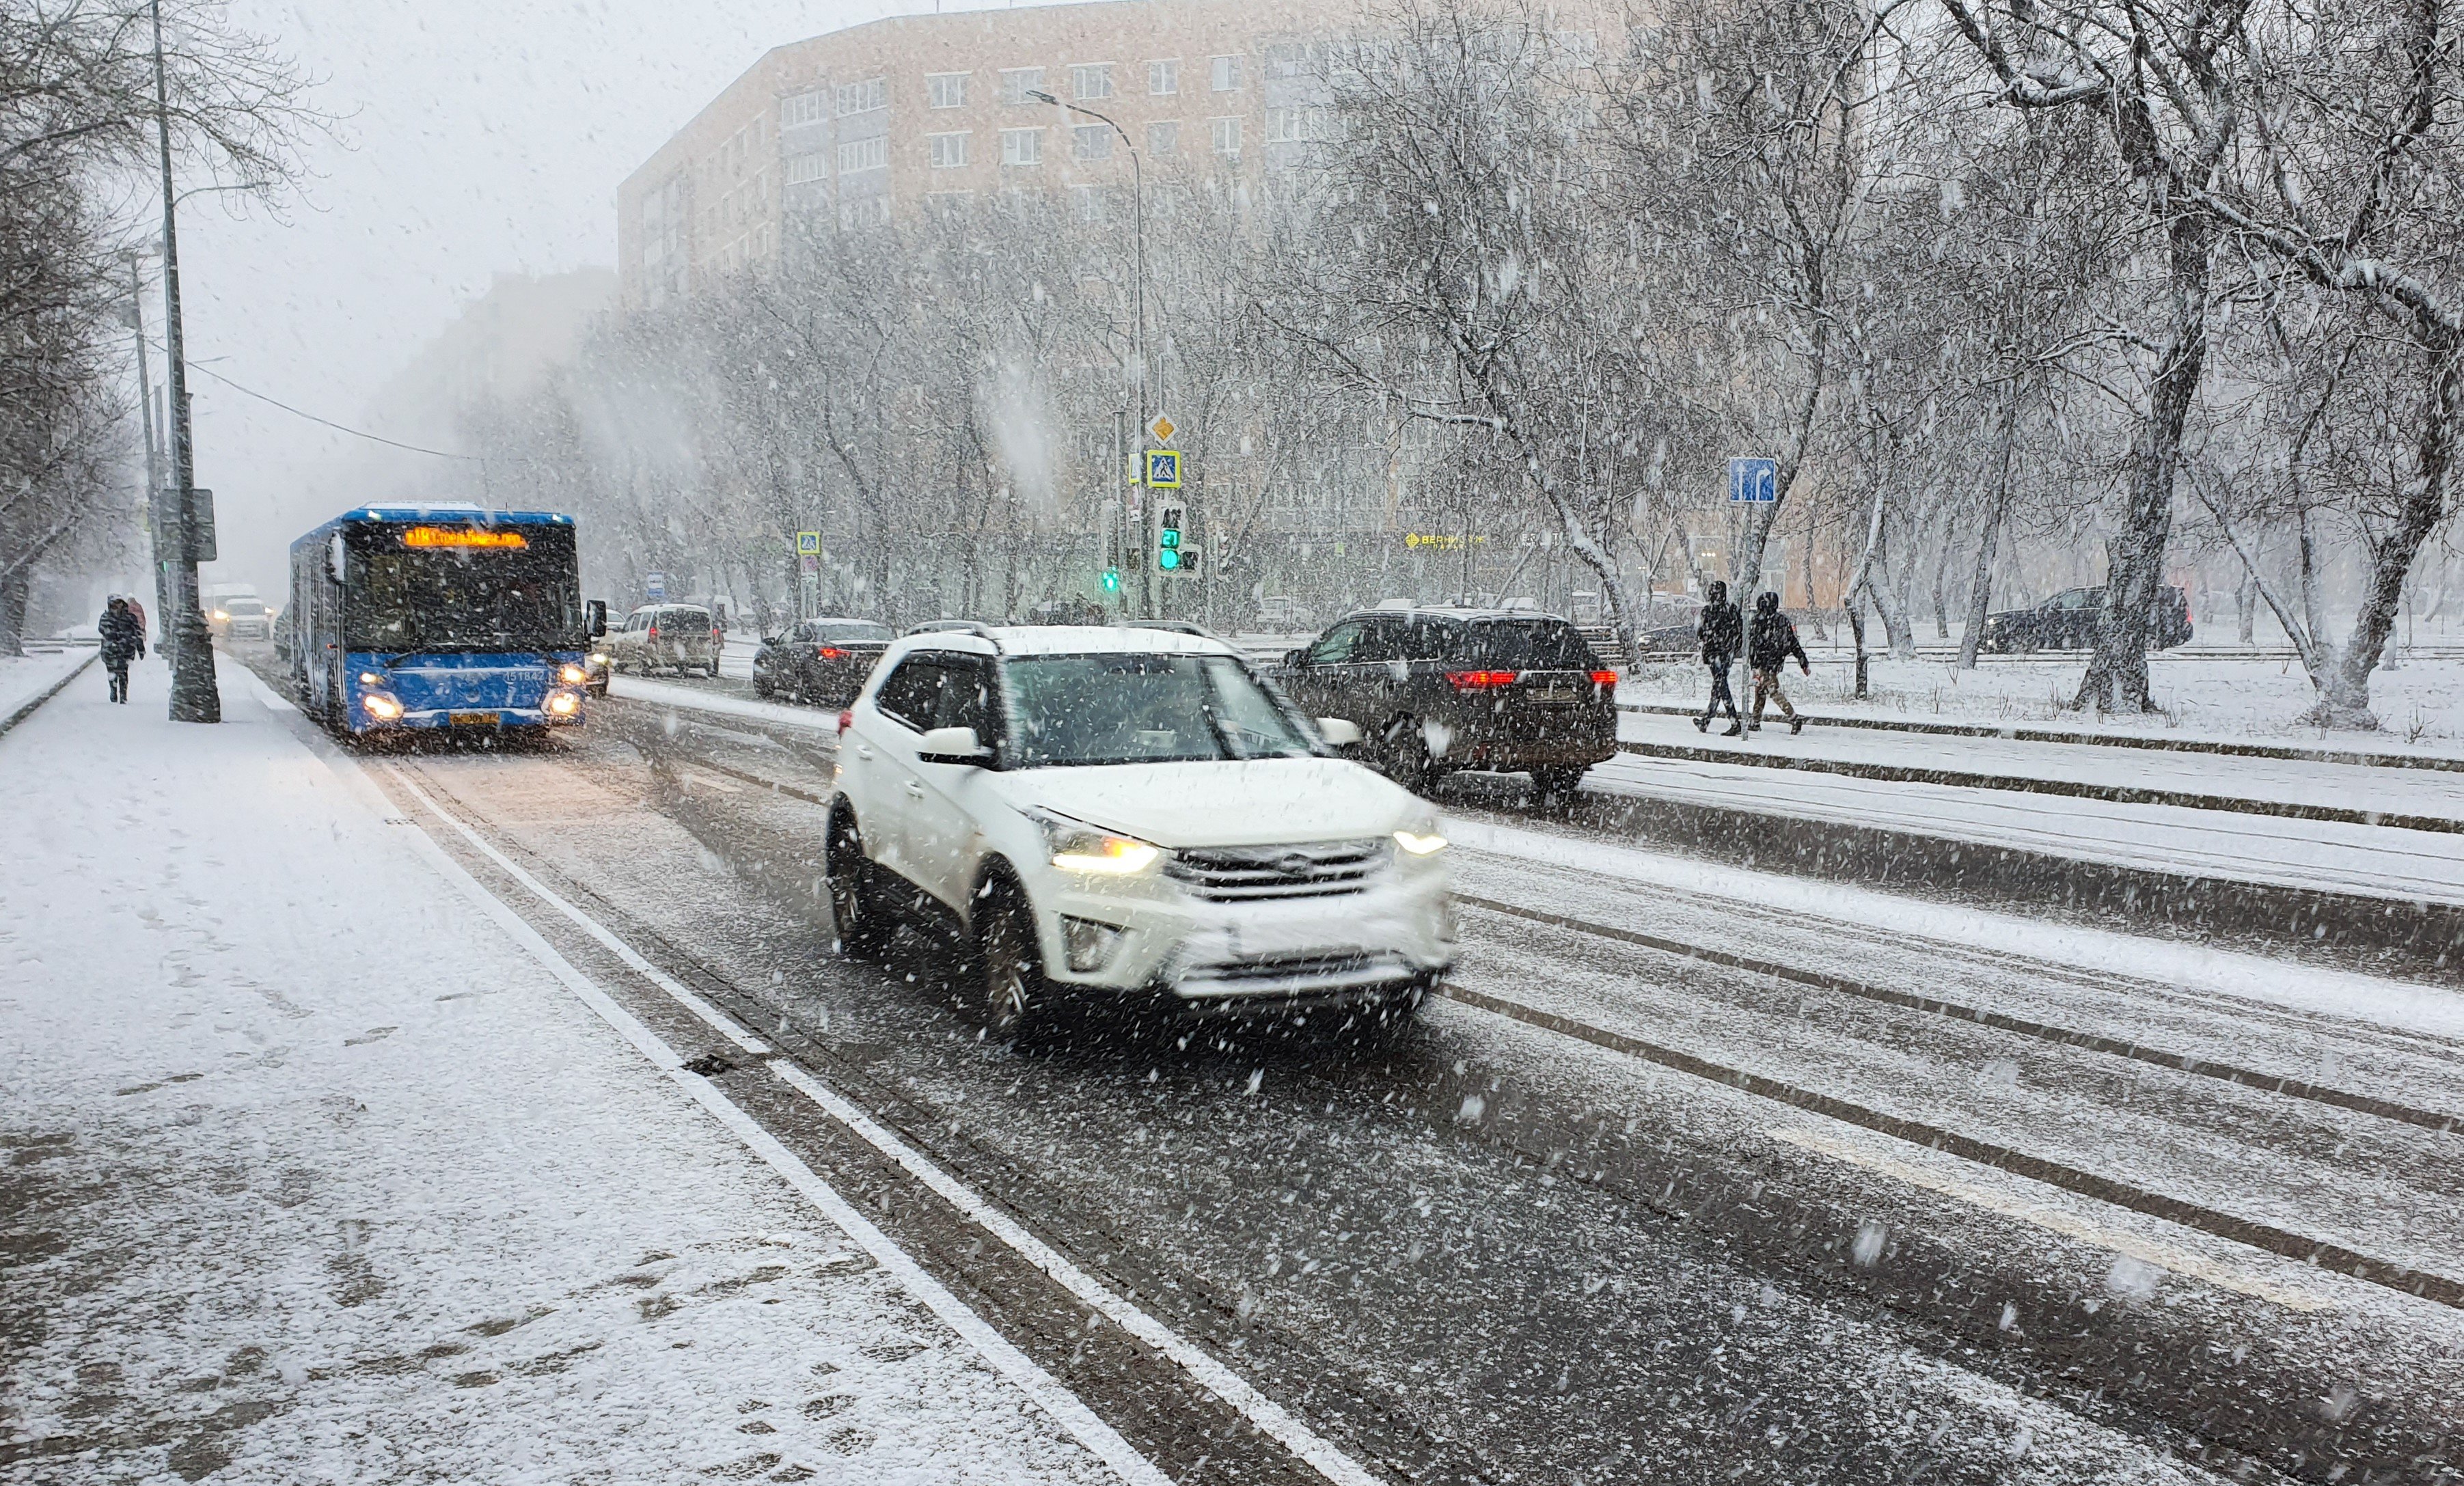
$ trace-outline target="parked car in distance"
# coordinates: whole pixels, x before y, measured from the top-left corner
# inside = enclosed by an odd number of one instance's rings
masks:
[[[607,657],[607,668],[620,672],[644,673],[655,668],[671,668],[681,674],[699,669],[712,677],[718,676],[723,636],[707,610],[696,605],[662,604],[640,607],[628,614],[623,625],[606,634],[603,648]]]
[[[755,694],[764,698],[782,695],[793,700],[826,706],[844,706],[852,699],[895,636],[887,626],[867,620],[828,617],[799,621],[782,635],[763,638],[753,661]]]
[[[2107,590],[2101,585],[2063,591],[2032,607],[1990,613],[1978,644],[1981,650],[1993,653],[2015,653],[2035,650],[2068,650],[2092,648],[2102,622]],[[2150,648],[2162,650],[2178,646],[2192,638],[2194,624],[2186,591],[2168,584],[2160,590],[2149,632]]]
[[[253,585],[243,583],[217,583],[204,590],[201,600],[211,636],[227,640],[269,640],[272,635],[272,615]]]
[[[1571,800],[1587,768],[1616,755],[1615,671],[1603,666],[1580,633],[1564,618],[1523,610],[1420,607],[1359,612],[1335,623],[1309,646],[1288,652],[1273,676],[1305,712],[1353,721],[1364,734],[1361,756],[1402,786],[1424,795],[1444,774],[1464,769],[1529,773],[1544,805]]]
[[[842,951],[875,955],[903,920],[952,926],[974,945],[965,1002],[990,1032],[1007,1038],[1058,1000],[1181,1016],[1281,1017],[1331,1036],[1399,1026],[1451,963],[1456,949],[1442,838],[1432,807],[1331,750],[1354,734],[1343,722],[1311,723],[1264,685],[1240,652],[1213,638],[1156,627],[976,626],[901,637],[843,715],[825,841],[826,879]]]

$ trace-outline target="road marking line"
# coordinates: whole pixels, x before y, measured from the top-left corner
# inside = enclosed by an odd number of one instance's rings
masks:
[[[1381,1479],[1206,1353],[1087,1274],[1007,1214],[947,1173],[854,1105],[784,1059],[770,1061],[770,1069],[834,1118],[1085,1302],[1186,1370],[1196,1381],[1328,1478],[1344,1486],[1382,1486]]]
[[[2277,1283],[2177,1247],[2119,1231],[2066,1212],[1945,1173],[1933,1171],[1820,1130],[1779,1126],[1766,1131],[1770,1138],[1896,1178],[1907,1184],[2178,1274],[2298,1312],[2312,1313],[2339,1308],[2339,1301],[2309,1290]]]
[[[907,1292],[932,1311],[1124,1480],[1135,1486],[1171,1486],[1171,1480],[1076,1396],[937,1281],[806,1165],[708,1080],[683,1070],[683,1059],[563,956],[512,908],[450,856],[423,827],[412,839],[429,862],[582,1001],[664,1072],[889,1272]],[[413,784],[396,776],[439,819],[471,835]]]
[[[432,813],[529,891],[571,921],[628,967],[657,986],[745,1052],[760,1055],[773,1051],[766,1042],[745,1031],[736,1020],[710,1004],[705,998],[666,973],[575,906],[551,890],[441,807],[403,772],[396,769],[393,776]]]

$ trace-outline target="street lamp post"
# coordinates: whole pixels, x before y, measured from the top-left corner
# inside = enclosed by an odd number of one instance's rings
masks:
[[[1142,163],[1137,148],[1121,125],[1111,117],[1072,102],[1065,102],[1049,92],[1030,89],[1026,97],[1097,120],[1118,134],[1133,163],[1135,239],[1134,321],[1133,339],[1133,384],[1124,404],[1135,404],[1135,426],[1119,441],[1124,458],[1120,472],[1123,481],[1117,505],[1127,565],[1134,566],[1139,573],[1140,607],[1148,618],[1155,613],[1153,579],[1142,539],[1132,535],[1128,492],[1134,481],[1130,475],[1134,440],[1148,421],[1146,397],[1149,378],[1145,307],[1147,244],[1144,222]]]
[[[136,365],[140,383],[142,429],[145,448],[146,504],[153,559],[160,644],[166,666],[172,663],[170,583],[160,455],[154,420],[153,397],[143,321],[141,264],[146,252],[132,247],[122,254],[130,270],[131,285],[128,317],[135,342]]]
[[[199,599],[191,428],[186,382],[167,93],[161,28],[161,0],[150,0],[164,212],[163,251],[165,303],[166,375],[171,460],[171,488],[177,503],[177,532],[166,630],[175,643],[168,718],[175,721],[219,723],[221,710],[210,643]]]

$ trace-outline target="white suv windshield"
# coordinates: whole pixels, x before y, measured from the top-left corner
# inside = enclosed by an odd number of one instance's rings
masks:
[[[1310,745],[1297,723],[1263,689],[1239,662],[1229,656],[1147,653],[1100,653],[1013,657],[1004,663],[1021,767],[1306,756]]]

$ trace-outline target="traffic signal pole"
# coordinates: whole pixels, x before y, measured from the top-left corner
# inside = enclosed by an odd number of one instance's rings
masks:
[[[167,92],[162,36],[161,0],[150,0],[158,110],[157,114],[164,211],[163,249],[165,305],[166,375],[172,469],[170,472],[176,521],[171,575],[170,610],[164,626],[175,645],[168,715],[171,721],[219,723],[221,712],[211,645],[199,600],[191,427],[186,380]]]

